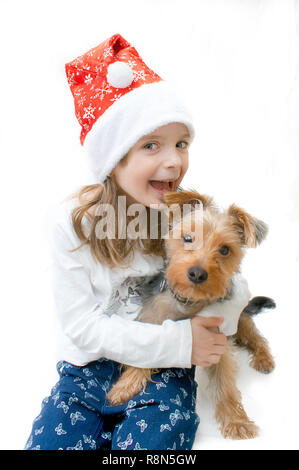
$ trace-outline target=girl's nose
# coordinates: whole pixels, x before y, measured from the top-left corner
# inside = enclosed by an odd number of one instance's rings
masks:
[[[181,157],[177,152],[173,151],[172,151],[168,153],[167,152],[167,156],[165,160],[165,167],[168,168],[173,168],[180,167],[182,163],[181,161]]]

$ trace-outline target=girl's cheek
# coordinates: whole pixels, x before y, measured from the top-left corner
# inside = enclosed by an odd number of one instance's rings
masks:
[[[188,156],[187,156],[183,166],[184,170],[184,174],[188,171],[189,165],[189,160]]]
[[[185,159],[187,160],[183,162],[181,173],[183,177],[184,176],[188,169],[189,165],[188,159]]]

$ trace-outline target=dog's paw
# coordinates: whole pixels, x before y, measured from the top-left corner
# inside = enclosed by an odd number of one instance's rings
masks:
[[[275,363],[273,358],[271,354],[268,352],[263,352],[256,353],[252,358],[249,364],[251,367],[258,371],[262,373],[268,374],[268,373],[272,372],[275,367]]]
[[[235,421],[227,424],[225,426],[222,430],[222,433],[225,438],[233,439],[235,440],[250,439],[254,438],[258,436],[259,429],[257,425],[251,421]]]

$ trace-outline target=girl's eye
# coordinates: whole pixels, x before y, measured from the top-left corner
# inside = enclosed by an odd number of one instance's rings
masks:
[[[225,256],[229,254],[229,250],[230,251],[228,246],[222,246],[219,250],[220,254],[221,254]]]
[[[148,150],[156,150],[158,146],[158,144],[153,142],[144,145],[144,148]],[[188,147],[188,143],[189,142],[181,141],[177,143],[176,146],[182,149],[186,149]]]
[[[183,141],[179,141],[181,142],[178,142],[177,146],[180,146],[178,147],[184,149],[188,147],[188,142]]]
[[[193,240],[192,239],[191,235],[187,234],[183,236],[183,239],[185,243],[192,243]]]
[[[157,147],[157,144],[155,143],[149,143],[145,145],[144,148],[150,150],[155,150]],[[156,147],[152,147],[155,146],[156,146]]]

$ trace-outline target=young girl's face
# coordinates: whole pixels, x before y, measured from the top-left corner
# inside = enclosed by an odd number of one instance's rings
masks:
[[[188,129],[184,124],[178,123],[171,123],[160,127],[152,133],[142,137],[129,151],[124,162],[120,162],[113,171],[114,176],[118,186],[122,189],[129,199],[129,202],[138,202],[148,207],[154,204],[161,204],[164,192],[175,190],[182,180],[188,168],[188,158],[190,137]]]

